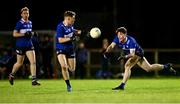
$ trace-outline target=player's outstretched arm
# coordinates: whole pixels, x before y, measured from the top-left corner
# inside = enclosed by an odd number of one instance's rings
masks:
[[[78,35],[76,36],[81,35],[82,31],[80,30],[75,29],[74,31],[75,35]]]
[[[73,37],[67,38],[60,38],[62,37],[58,38],[59,43],[65,43],[71,41],[75,40],[74,39]]]
[[[103,54],[104,58],[108,59],[110,57],[110,53],[109,52],[115,47],[116,43],[112,42],[107,48],[105,52]]]
[[[112,42],[107,48],[105,52],[109,52],[115,47],[116,43]]]
[[[135,49],[130,49],[130,54],[126,55],[120,55],[117,60],[119,61],[123,59],[127,59],[135,56]]]
[[[13,33],[13,37],[20,37],[24,36],[24,33],[20,33],[16,30],[14,30]]]
[[[76,36],[74,34],[72,37],[62,38],[64,37],[59,37],[58,39],[59,43],[65,43],[71,41],[71,42],[76,41]]]

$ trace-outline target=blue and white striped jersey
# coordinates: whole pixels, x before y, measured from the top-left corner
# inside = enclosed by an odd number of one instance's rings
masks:
[[[22,19],[20,20],[16,23],[16,25],[15,30],[19,32],[20,33],[26,33],[28,31],[32,31],[32,22],[30,21],[26,22]],[[32,42],[31,37],[27,37],[23,36],[21,37],[17,37],[16,40],[16,47],[32,47],[33,46]]]
[[[138,44],[134,38],[128,35],[127,36],[127,41],[124,43],[121,42],[117,36],[116,35],[113,41],[115,44],[116,42],[116,46],[117,45],[123,50],[125,55],[131,54],[130,53],[130,49],[135,49],[135,54],[142,57],[143,55],[144,57],[144,52],[140,45]]]
[[[60,43],[58,40],[58,38],[62,37],[63,38],[68,38],[73,37],[75,30],[73,26],[66,26],[62,23],[64,22],[62,22],[58,24],[56,34],[56,49],[61,49],[65,50],[66,49],[73,48],[74,47],[72,42],[71,41],[63,43]]]

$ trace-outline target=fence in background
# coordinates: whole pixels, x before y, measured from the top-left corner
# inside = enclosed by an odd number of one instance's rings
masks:
[[[178,49],[144,49],[145,53],[145,56],[149,62],[149,63],[153,64],[154,63],[159,63],[163,64],[168,63],[173,63],[175,69],[179,70],[180,66],[180,48],[176,48]],[[87,70],[86,77],[89,78],[94,77],[97,71],[101,69],[101,62],[99,49],[88,49],[88,61],[86,66]],[[39,37],[46,35],[50,36],[52,38],[53,44],[54,47],[52,49],[53,53],[52,57],[52,61],[54,76],[56,78],[58,77],[58,73],[60,66],[59,68],[59,64],[57,61],[55,49],[55,45],[54,41],[55,37],[55,31],[46,31],[42,30],[44,31],[36,31],[39,33]],[[114,50],[113,53],[114,56],[110,59],[109,69],[111,70],[113,74],[119,73],[123,73],[124,68],[123,65],[125,63],[121,62],[121,63],[116,61],[117,56],[118,58],[119,52],[122,50]],[[1,38],[0,44],[1,48],[2,46],[6,47],[7,44],[13,44],[15,43],[15,39],[12,36],[12,32],[10,31],[1,31],[0,34],[0,40]],[[159,72],[155,72],[156,77],[158,73]]]
[[[180,50],[179,48],[177,49],[144,49],[145,53],[145,57],[146,57],[150,64],[159,63],[161,64],[172,63],[174,68],[177,70],[179,70],[180,66],[180,59],[179,61],[180,55]],[[89,52],[87,67],[87,77],[93,76],[91,74],[91,73],[93,69],[101,69],[101,66],[99,62],[95,63],[92,61],[100,61],[97,58],[99,57],[94,57],[92,56],[94,53],[99,54],[99,49],[90,49]],[[114,70],[115,73],[123,73],[124,67],[123,68],[124,62],[125,61],[117,62],[116,60],[118,56],[121,51],[122,50],[117,50],[113,51],[115,53],[115,55],[112,60],[116,61],[111,63],[113,64],[110,64],[109,68],[113,70]],[[154,72],[155,76],[158,76],[158,72]],[[135,67],[138,68],[140,67]],[[96,59],[93,59],[94,58]]]

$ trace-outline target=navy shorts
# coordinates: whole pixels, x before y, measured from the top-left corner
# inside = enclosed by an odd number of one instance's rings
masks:
[[[16,53],[19,55],[25,55],[26,52],[32,50],[34,50],[34,47],[16,47]]]
[[[57,49],[56,52],[57,55],[62,54],[66,55],[67,58],[75,58],[75,52],[73,48],[69,48],[71,49]]]
[[[144,56],[144,52],[136,52],[135,54],[140,57],[143,58]]]

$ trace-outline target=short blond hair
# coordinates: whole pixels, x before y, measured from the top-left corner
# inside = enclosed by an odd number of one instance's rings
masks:
[[[25,7],[21,9],[20,13],[22,13],[24,11],[28,11],[30,10],[26,7]]]
[[[67,16],[72,17],[76,15],[76,13],[72,11],[65,11],[64,13],[64,17],[69,17]]]

